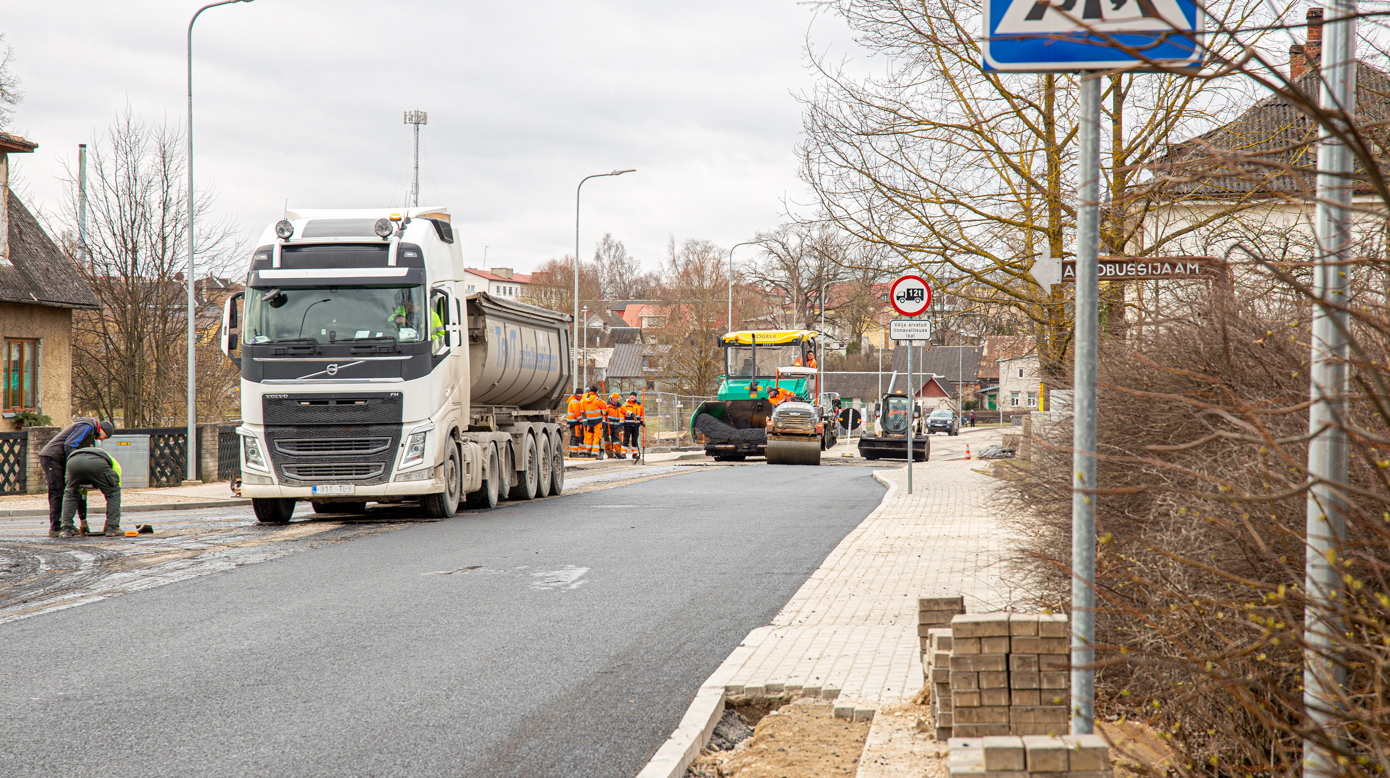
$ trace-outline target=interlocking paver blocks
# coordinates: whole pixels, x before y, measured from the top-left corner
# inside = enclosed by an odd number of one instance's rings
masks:
[[[947,763],[948,774],[954,778],[1113,778],[1107,745],[1100,735],[1054,737],[1024,736],[991,736],[950,739]]]

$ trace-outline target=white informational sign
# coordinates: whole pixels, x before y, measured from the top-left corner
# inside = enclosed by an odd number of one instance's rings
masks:
[[[905,275],[894,281],[890,288],[889,301],[893,308],[900,314],[907,317],[914,317],[925,312],[930,304],[931,300],[931,290],[925,280],[915,275]]]
[[[889,323],[890,340],[899,341],[926,341],[931,339],[931,320],[894,320]]]

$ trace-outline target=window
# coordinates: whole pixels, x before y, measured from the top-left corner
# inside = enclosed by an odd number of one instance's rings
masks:
[[[1018,407],[1020,404],[1021,393],[1017,392],[1011,392],[1010,401],[1011,407]]]
[[[1025,373],[1024,368],[1019,367],[1021,368],[1018,368],[1017,373],[1018,378],[1023,378],[1025,377]]]
[[[1029,392],[1027,395],[1027,406],[1030,408],[1037,408],[1037,393],[1033,392]]]
[[[8,412],[38,409],[37,381],[38,377],[38,340],[5,340],[4,345],[4,374],[3,409]]]

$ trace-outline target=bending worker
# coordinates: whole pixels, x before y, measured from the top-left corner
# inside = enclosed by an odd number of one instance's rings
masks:
[[[103,492],[107,503],[105,524],[102,534],[106,536],[118,536],[124,534],[120,528],[121,510],[121,472],[119,464],[107,451],[89,446],[74,452],[68,457],[61,520],[60,538],[70,538],[75,532],[73,517],[82,499],[81,489],[86,486],[95,486]]]
[[[50,525],[49,536],[56,537],[60,535],[68,459],[73,452],[93,445],[97,441],[107,439],[115,430],[111,422],[97,420],[93,418],[79,418],[52,438],[39,452],[39,461],[44,473],[48,492]],[[87,516],[85,502],[76,506],[84,523]]]
[[[569,444],[568,452],[570,457],[577,457],[581,453],[583,444],[581,426],[584,417],[583,408],[583,394],[576,388],[568,402],[566,418],[568,430]]]
[[[635,391],[630,393],[629,397],[623,408],[623,445],[624,455],[635,460],[640,454],[639,442],[640,428],[645,425],[643,404],[639,400],[638,395]]]

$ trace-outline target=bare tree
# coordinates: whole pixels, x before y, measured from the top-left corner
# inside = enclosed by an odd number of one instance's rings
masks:
[[[20,81],[11,68],[13,57],[13,48],[5,42],[4,34],[0,34],[0,131],[8,131],[14,108],[22,99],[23,95],[19,90]]]
[[[574,284],[575,264],[572,254],[547,260],[532,275],[532,282],[524,290],[521,301],[553,310],[574,314]],[[589,263],[581,263],[579,270],[579,297],[581,306],[588,305],[592,309],[602,304],[604,296],[602,280],[597,268]]]
[[[812,329],[818,326],[822,289],[846,279],[854,266],[845,235],[827,225],[808,223],[785,224],[772,231],[757,234],[756,242],[762,250],[761,260],[746,271],[750,281],[782,299],[784,308],[777,324],[781,326]]]
[[[604,298],[611,300],[647,299],[653,294],[659,281],[657,274],[643,271],[638,260],[627,251],[622,241],[615,239],[610,232],[605,234],[595,249],[594,266],[600,278]]]
[[[678,247],[673,238],[669,241],[661,288],[657,293],[665,313],[665,324],[658,336],[659,342],[670,346],[666,365],[677,393],[698,396],[712,395],[716,390],[723,367],[722,351],[716,339],[724,331],[729,283],[726,252],[707,240],[688,239]]]
[[[127,109],[112,122],[104,137],[89,148],[88,226],[85,245],[68,240],[74,261],[101,302],[101,311],[79,312],[74,318],[73,393],[76,406],[122,421],[126,427],[159,426],[177,418],[185,403],[187,310],[185,278],[187,243],[186,181],[181,131],[165,124],[149,124]],[[212,198],[207,188],[197,202],[198,232],[195,254],[205,274],[221,272],[241,248],[231,224],[212,219]],[[213,348],[206,330],[216,331],[217,313],[204,294],[194,312],[198,330],[204,334],[206,350]],[[68,172],[69,195],[64,214],[70,225],[77,220],[77,180]],[[222,408],[203,408],[206,418],[221,418]]]

